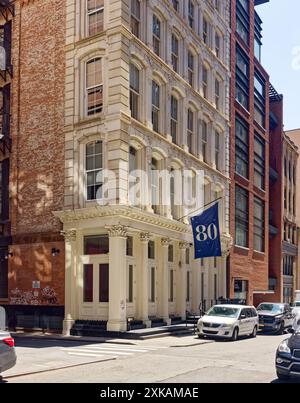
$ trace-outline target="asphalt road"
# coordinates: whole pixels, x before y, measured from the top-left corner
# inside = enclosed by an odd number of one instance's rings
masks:
[[[159,338],[146,341],[132,341],[116,340],[108,343],[80,342],[57,340],[43,340],[19,338],[16,340],[18,359],[18,363],[16,367],[4,374],[4,382],[15,383],[43,382],[48,383],[68,382],[107,383],[127,383],[136,382],[157,383],[161,382],[172,383],[207,383],[215,382],[242,383],[263,383],[278,382],[274,365],[275,353],[280,341],[290,336],[260,335],[255,339],[243,339],[236,342],[220,341],[201,341],[196,336],[188,336]]]

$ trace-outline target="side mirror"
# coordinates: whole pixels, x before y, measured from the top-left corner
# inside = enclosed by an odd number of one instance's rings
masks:
[[[246,315],[244,314],[243,313],[240,317],[240,320],[246,319]]]

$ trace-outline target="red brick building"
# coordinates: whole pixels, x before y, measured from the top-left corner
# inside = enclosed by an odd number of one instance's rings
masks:
[[[1,164],[2,176],[2,197],[0,267],[0,305],[7,305],[11,324],[22,327],[56,327],[56,323],[60,323],[63,316],[64,296],[64,240],[60,234],[61,225],[58,219],[53,215],[53,211],[62,209],[64,199],[64,94],[65,62],[64,48],[65,40],[65,4],[61,0],[21,1],[2,1],[0,6],[3,46],[6,52],[6,65],[1,72],[2,114]],[[48,323],[41,323],[46,316]]]
[[[245,300],[251,304],[255,304],[257,297],[260,293],[269,289],[269,278],[268,271],[269,259],[268,255],[269,245],[269,222],[268,218],[269,210],[269,167],[266,162],[269,158],[269,79],[268,75],[260,63],[262,22],[255,7],[267,1],[260,1],[232,0],[231,5],[232,28],[231,45],[231,69],[232,73],[231,90],[231,115],[232,123],[230,153],[230,175],[231,179],[230,200],[230,230],[234,243],[228,262],[228,293],[231,298]]]

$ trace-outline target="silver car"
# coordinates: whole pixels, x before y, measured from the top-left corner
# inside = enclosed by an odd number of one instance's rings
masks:
[[[16,362],[16,354],[14,344],[14,340],[8,332],[1,330],[0,331],[0,374],[15,366]]]

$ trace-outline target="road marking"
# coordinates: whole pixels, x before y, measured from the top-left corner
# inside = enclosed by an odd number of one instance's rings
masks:
[[[121,348],[114,348],[113,350],[107,347],[89,346],[81,346],[81,348],[87,349],[91,348],[94,349],[114,351],[121,351],[134,352],[138,352],[145,353],[149,351],[150,350],[141,349],[137,349],[127,348],[129,349]]]
[[[103,356],[98,354],[84,353],[70,352],[68,353],[69,355],[78,356],[90,357],[94,357],[98,358]]]
[[[106,354],[123,355],[127,355],[125,356],[133,355],[133,353],[125,352],[119,352],[111,350],[99,351],[91,349],[79,349],[75,348],[77,349],[63,349],[60,351],[64,351],[70,354],[74,352],[87,353],[100,354]]]

